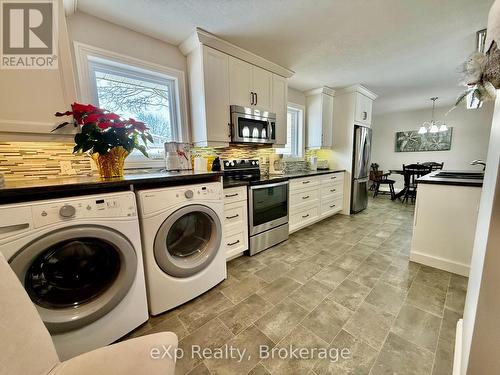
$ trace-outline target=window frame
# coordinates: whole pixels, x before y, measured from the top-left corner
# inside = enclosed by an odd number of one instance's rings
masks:
[[[122,75],[129,74],[131,78],[151,80],[166,79],[175,82],[172,94],[174,104],[171,109],[171,116],[175,116],[176,122],[173,131],[176,142],[190,142],[185,75],[183,71],[117,53],[97,47],[75,41],[74,45],[77,74],[78,100],[84,103],[98,104],[95,77],[95,71],[91,68],[98,65]],[[126,169],[138,168],[165,167],[165,159],[151,159],[139,154],[135,154],[126,159]]]
[[[298,111],[297,120],[297,126],[296,133],[298,136],[296,140],[296,144],[297,154],[283,154],[283,157],[288,160],[294,161],[295,160],[304,160],[305,156],[305,129],[304,125],[305,117],[305,106],[296,103],[288,102],[287,105],[286,117],[287,119],[287,140],[288,138],[288,114],[290,109],[297,113]],[[277,154],[283,153],[286,148],[277,148],[276,151]]]

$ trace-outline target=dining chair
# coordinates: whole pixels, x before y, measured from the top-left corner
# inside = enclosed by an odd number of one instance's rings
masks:
[[[417,184],[416,182],[417,178],[421,177],[431,172],[431,167],[423,164],[412,164],[404,165],[403,163],[403,170],[405,189],[405,193],[402,202],[406,202],[410,199],[412,204],[415,202],[417,191]]]
[[[444,165],[444,162],[439,163],[437,162],[425,162],[421,164],[423,165],[432,167],[431,168],[431,171],[442,170]]]
[[[386,191],[380,192],[380,185],[385,185],[389,186],[389,192],[391,196],[391,199],[394,199],[395,193],[394,186],[395,180],[389,179],[388,180],[388,176],[392,173],[389,172],[385,173],[379,169],[379,165],[376,163],[371,163],[371,178],[372,176],[374,194],[373,197],[375,197],[380,194],[386,194]]]

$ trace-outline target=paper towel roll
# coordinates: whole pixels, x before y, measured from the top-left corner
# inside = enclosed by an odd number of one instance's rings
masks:
[[[197,172],[207,172],[207,159],[206,159],[202,157],[195,157],[194,160],[194,171]]]

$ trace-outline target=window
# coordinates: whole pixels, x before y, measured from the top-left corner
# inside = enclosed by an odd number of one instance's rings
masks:
[[[97,105],[102,108],[116,113],[125,118],[130,117],[143,122],[149,127],[154,140],[153,144],[148,144],[149,159],[144,157],[139,151],[134,151],[127,159],[127,167],[144,167],[164,165],[164,143],[171,141],[187,141],[188,130],[186,125],[187,111],[185,100],[184,72],[117,54],[94,47],[75,42],[80,89],[80,100]]]
[[[283,148],[276,149],[276,152],[290,157],[303,157],[303,119],[304,109],[294,105],[289,105],[287,111],[287,139],[286,146]]]

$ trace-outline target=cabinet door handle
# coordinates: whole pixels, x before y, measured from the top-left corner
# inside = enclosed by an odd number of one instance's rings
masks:
[[[330,192],[335,192],[337,190],[335,189],[330,189]]]
[[[364,111],[362,113],[362,119],[365,120],[367,119],[367,113],[368,112]]]
[[[257,105],[258,101],[258,95],[259,94],[255,93],[255,105]]]
[[[239,193],[234,193],[236,194],[226,194],[225,197],[227,198],[234,197],[239,195]]]
[[[330,178],[332,179],[336,179],[338,177],[334,176],[332,177]]]
[[[303,184],[307,184],[310,183],[310,180],[306,180],[308,181],[302,181]]]
[[[236,241],[231,243],[227,243],[227,246],[233,246],[239,243],[241,241],[239,240]]]
[[[310,197],[308,194],[307,196],[303,196],[302,199],[305,199],[303,200],[310,198]]]
[[[335,204],[331,205],[330,204],[330,208],[332,208],[336,206]]]
[[[251,96],[251,105],[255,104],[254,103],[254,93],[252,92],[250,92]]]
[[[309,217],[309,214],[305,214],[307,215],[302,215],[302,218],[306,218]]]
[[[239,217],[239,214],[235,214],[237,215],[227,216],[226,215],[226,219],[233,219]]]
[[[228,123],[228,130],[229,128],[228,134],[228,138],[231,138],[232,136],[232,127],[230,123]]]

